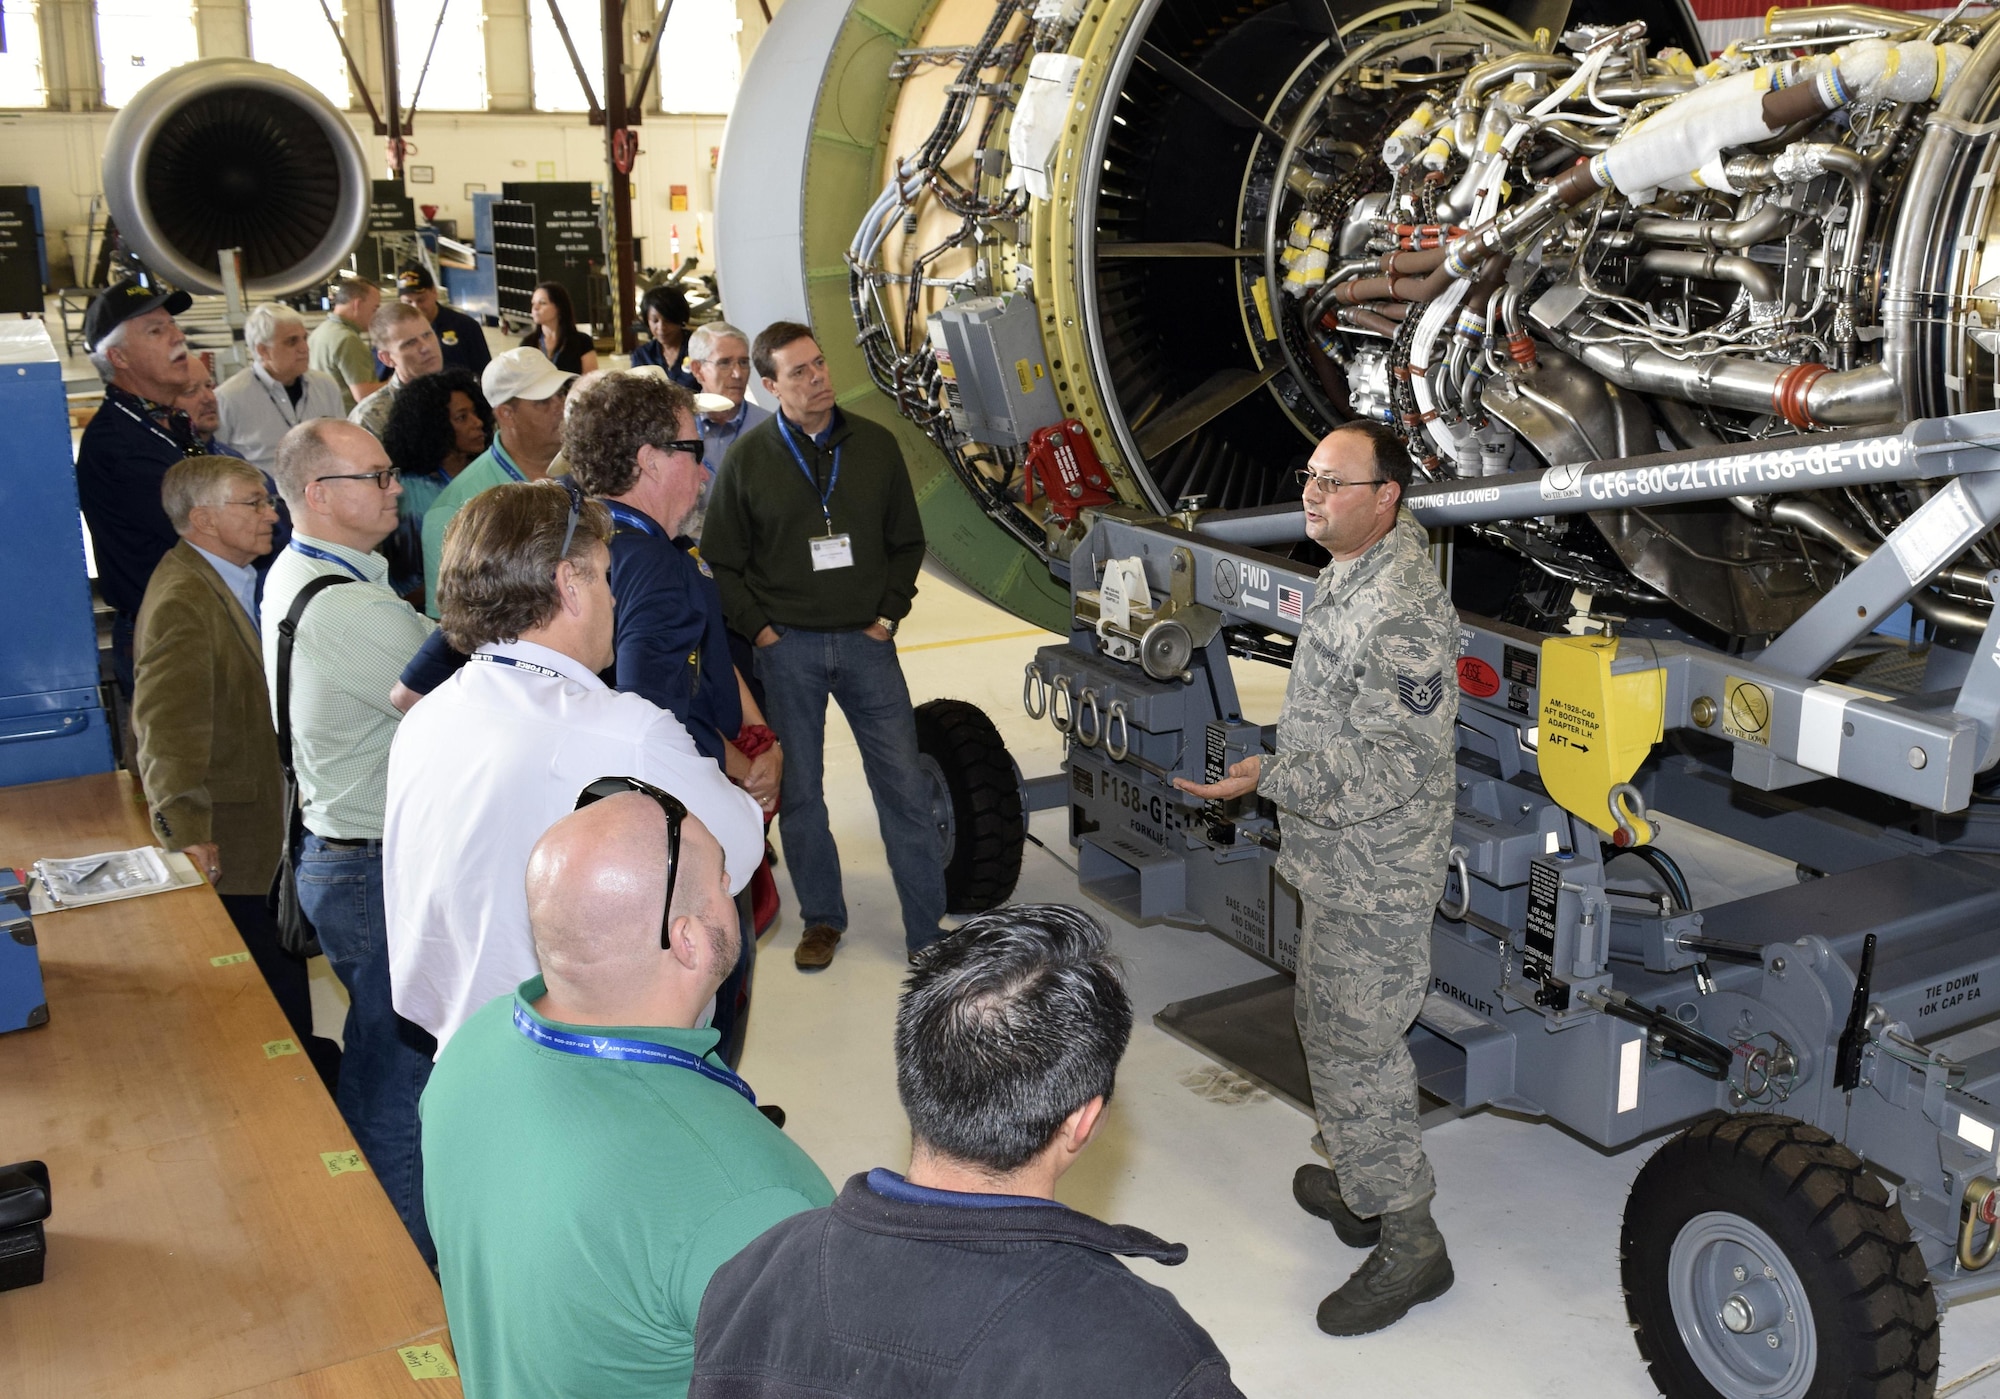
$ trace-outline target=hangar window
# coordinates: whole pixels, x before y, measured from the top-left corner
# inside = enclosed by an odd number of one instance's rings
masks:
[[[550,0],[529,0],[531,19],[531,54],[535,109],[554,112],[584,112],[590,107],[558,28],[550,13]],[[603,52],[601,7],[590,0],[557,0],[570,38],[593,90],[602,101]]]
[[[675,0],[662,38],[658,80],[661,108],[668,113],[727,114],[733,107],[741,77],[741,54],[737,38],[743,25],[736,12],[735,0]]]
[[[349,73],[337,39],[328,25],[319,0],[247,0],[252,57],[257,60],[286,70],[314,86],[336,106],[345,109],[350,103]],[[343,5],[331,6],[336,19],[343,13]]]
[[[487,105],[484,59],[483,8],[480,0],[396,0],[399,81],[403,105],[425,111],[484,111]],[[427,73],[425,67],[427,53],[431,55]]]
[[[34,0],[0,0],[0,44],[4,44],[4,52],[0,52],[0,108],[39,108],[46,105],[46,88],[41,72],[39,30]]]
[[[199,57],[194,8],[190,0],[99,0],[95,12],[105,105],[115,108],[125,106],[150,80]]]

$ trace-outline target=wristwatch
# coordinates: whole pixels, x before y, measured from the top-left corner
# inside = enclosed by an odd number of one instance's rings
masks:
[[[882,627],[892,638],[897,634],[899,624],[897,620],[879,616],[875,620],[875,625]]]

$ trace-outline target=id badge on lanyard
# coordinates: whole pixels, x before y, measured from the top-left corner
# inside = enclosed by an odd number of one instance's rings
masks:
[[[813,570],[820,571],[852,567],[854,563],[850,535],[844,533],[813,538],[809,541]]]
[[[780,432],[802,472],[818,494],[827,528],[827,534],[808,540],[812,569],[816,572],[847,568],[854,566],[851,537],[848,533],[834,534],[831,520],[830,500],[839,479],[841,448],[835,446],[829,480],[823,491],[819,488],[817,479],[792,436],[788,425],[780,414],[779,423]]]

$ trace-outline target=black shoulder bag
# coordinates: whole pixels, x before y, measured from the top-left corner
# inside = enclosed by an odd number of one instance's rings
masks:
[[[285,781],[285,804],[288,815],[288,827],[282,854],[267,901],[276,923],[280,945],[292,955],[306,959],[320,953],[317,935],[299,902],[295,870],[296,859],[305,830],[294,763],[289,706],[292,657],[298,626],[307,607],[316,596],[328,587],[355,581],[335,573],[312,578],[297,594],[279,628],[276,667],[276,725],[280,759]]]

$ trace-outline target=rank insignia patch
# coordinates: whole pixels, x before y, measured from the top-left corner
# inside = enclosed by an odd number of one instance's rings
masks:
[[[1409,674],[1398,672],[1396,676],[1396,686],[1400,702],[1413,714],[1427,716],[1435,711],[1444,696],[1443,672],[1435,672],[1427,678],[1419,680]]]

